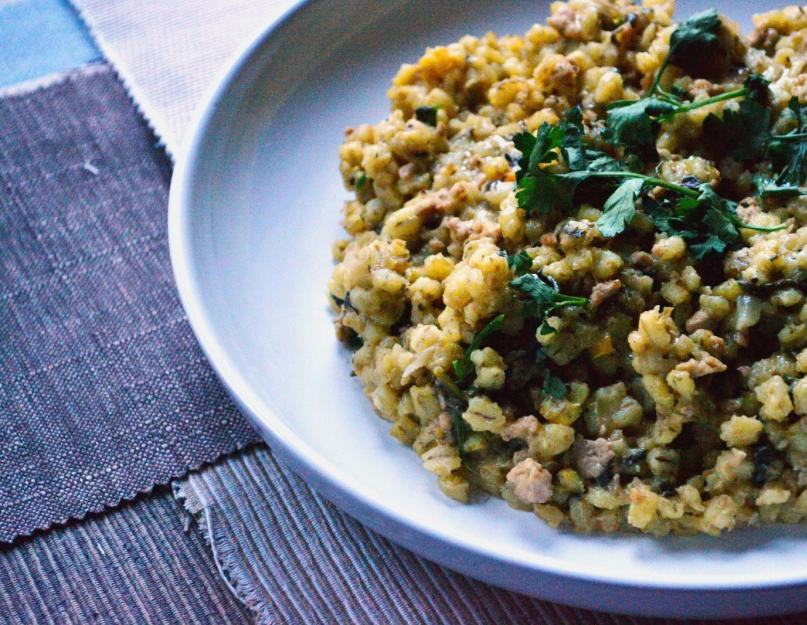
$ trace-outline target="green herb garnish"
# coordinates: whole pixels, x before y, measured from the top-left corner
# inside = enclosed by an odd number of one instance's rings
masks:
[[[719,146],[719,152],[729,155],[739,160],[749,160],[762,157],[766,153],[772,119],[772,114],[767,105],[769,100],[768,81],[757,75],[751,75],[745,82],[745,86],[748,90],[748,95],[741,101],[737,110],[725,109],[720,117],[711,112],[704,121],[703,132],[715,145]]]
[[[565,383],[558,377],[547,370],[544,374],[543,385],[542,387],[543,393],[557,400],[561,400],[565,398],[567,391]]]
[[[463,383],[469,376],[473,374],[475,369],[470,357],[473,352],[481,348],[485,340],[492,334],[500,329],[504,320],[504,315],[502,314],[493,319],[479,332],[475,334],[469,345],[466,349],[462,358],[453,361],[453,366],[458,382]]]
[[[530,214],[536,212],[544,215],[555,209],[568,212],[572,207],[572,198],[575,185],[563,178],[550,172],[544,166],[558,161],[561,155],[570,171],[611,171],[623,169],[622,164],[603,152],[586,147],[584,140],[585,134],[580,107],[574,107],[567,112],[557,125],[543,123],[535,135],[524,131],[513,137],[515,147],[523,154],[518,162],[519,169],[516,174],[516,195],[518,206]]]
[[[525,251],[521,251],[513,255],[509,255],[505,252],[502,253],[506,259],[508,266],[516,276],[524,275],[522,274],[529,272],[532,266],[533,258]]]
[[[767,143],[768,153],[775,168],[781,168],[781,172],[774,180],[775,185],[774,194],[789,193],[804,193],[800,187],[804,185],[807,172],[807,123],[807,105],[800,105],[797,98],[793,97],[789,102],[787,110],[797,121],[797,127],[788,134],[771,136]]]
[[[418,121],[431,126],[436,127],[437,123],[437,115],[438,107],[430,106],[420,106],[415,109],[415,116]]]
[[[636,212],[636,202],[646,182],[639,178],[629,178],[624,181],[605,202],[602,215],[597,222],[597,228],[603,236],[612,237],[621,232],[627,227]]]
[[[467,409],[468,399],[459,387],[452,381],[446,377],[438,377],[437,381],[435,386],[444,409],[452,417],[452,429],[459,455],[462,460],[466,458],[465,445],[468,437],[472,430],[462,417],[462,413]]]
[[[365,172],[362,171],[356,178],[355,181],[354,186],[357,191],[359,191],[365,186],[369,179]]]
[[[560,293],[556,283],[537,274],[527,274],[517,278],[510,282],[510,286],[528,297],[524,313],[537,319],[539,323],[540,332],[543,336],[557,331],[546,322],[547,318],[562,308],[584,306],[588,304],[588,299],[584,297],[573,296]]]
[[[713,253],[722,253],[727,249],[739,245],[742,241],[740,229],[748,229],[761,232],[771,232],[786,228],[787,224],[770,227],[753,226],[740,220],[736,213],[737,204],[716,194],[709,184],[703,183],[695,189],[681,187],[687,191],[671,206],[669,202],[657,203],[651,201],[647,203],[648,211],[660,231],[672,236],[679,236],[687,242],[696,259],[701,259]]]
[[[661,123],[681,114],[720,102],[740,98],[746,98],[747,104],[741,117],[732,125],[747,122],[756,129],[765,123],[763,110],[767,110],[757,99],[762,83],[767,90],[767,82],[761,76],[754,74],[746,79],[743,87],[707,98],[691,102],[684,102],[674,95],[667,93],[647,96],[638,100],[626,100],[615,102],[608,106],[608,115],[605,136],[609,142],[636,148],[645,149],[655,146]],[[763,119],[751,118],[752,115],[762,113]],[[744,128],[743,135],[747,134],[751,128]]]
[[[698,13],[681,23],[671,35],[668,53],[656,74],[653,82],[646,95],[651,96],[660,90],[659,85],[665,71],[671,63],[691,62],[696,59],[710,56],[716,52],[719,45],[719,39],[718,34],[721,28],[721,22],[717,13],[713,8]]]
[[[605,136],[609,142],[634,148],[645,152],[654,147],[661,123],[681,114],[722,101],[745,97],[754,101],[762,88],[767,92],[767,82],[759,75],[752,75],[741,88],[694,102],[686,102],[683,98],[684,92],[679,87],[666,91],[659,86],[664,74],[670,64],[688,65],[700,59],[709,59],[719,52],[719,32],[722,26],[717,12],[712,9],[697,14],[680,24],[671,36],[668,53],[655,75],[651,85],[641,99],[617,101],[609,105]],[[748,106],[754,110],[758,107]]]

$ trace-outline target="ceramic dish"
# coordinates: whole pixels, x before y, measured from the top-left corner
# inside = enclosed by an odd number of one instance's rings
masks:
[[[373,414],[358,384],[349,378],[349,354],[334,340],[324,288],[331,269],[330,242],[339,237],[339,207],[345,195],[337,168],[337,151],[344,127],[383,117],[388,110],[385,90],[400,63],[416,59],[426,46],[453,41],[465,33],[521,32],[546,15],[548,3],[513,0],[466,2],[319,0],[304,3],[245,49],[206,99],[179,158],[171,190],[169,229],[172,259],[182,301],[202,346],[227,388],[280,458],[337,505],[382,534],[428,558],[484,581],[542,598],[600,610],[649,615],[726,617],[766,614],[807,609],[807,527],[777,527],[733,532],[718,539],[704,537],[655,539],[645,536],[582,536],[554,530],[496,500],[464,506],[442,497],[432,477],[419,469],[417,457],[386,434],[388,425]],[[766,0],[716,6],[748,28],[750,13],[783,4]],[[700,2],[679,2],[679,19],[705,6]]]

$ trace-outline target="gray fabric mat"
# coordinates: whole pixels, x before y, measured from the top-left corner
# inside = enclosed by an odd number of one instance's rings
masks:
[[[97,515],[78,524],[52,531],[35,539],[26,539],[14,546],[0,549],[0,625],[246,625],[253,622],[252,616],[226,589],[200,535],[185,530],[185,516],[167,488],[161,488],[150,496],[101,516]]]
[[[255,433],[229,402],[197,345],[178,301],[167,254],[166,212],[170,165],[112,72],[97,68],[35,92],[0,99],[0,542],[113,505],[254,441]]]
[[[258,625],[327,625],[349,623],[388,625],[556,625],[585,623],[591,625],[667,625],[684,622],[608,615],[551,604],[492,587],[447,570],[393,544],[359,524],[311,491],[302,481],[277,463],[268,448],[261,446],[223,460],[174,484],[175,493],[199,522],[199,526],[233,591],[256,615]],[[807,615],[738,622],[746,625],[807,624]]]

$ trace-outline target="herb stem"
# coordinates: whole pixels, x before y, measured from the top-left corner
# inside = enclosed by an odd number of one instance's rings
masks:
[[[779,231],[789,226],[786,223],[771,227],[755,226],[744,222],[738,218],[731,219],[736,227],[761,232],[772,232]]]
[[[792,133],[794,134],[778,135],[772,135],[770,140],[787,141],[799,141],[807,139],[807,133]]]
[[[612,178],[635,178],[644,180],[646,183],[668,189],[677,193],[695,199],[699,198],[700,194],[697,190],[686,187],[657,178],[630,171],[616,171],[612,172],[588,172],[587,177]]]
[[[706,106],[724,101],[746,96],[749,91],[745,86],[731,91],[704,99],[681,105],[674,112],[668,115],[674,115],[691,111]]]
[[[654,80],[651,86],[646,93],[644,97],[649,97],[655,94],[659,86],[661,79],[663,75],[670,63],[674,50],[671,49],[662,64],[659,68],[654,78]]]
[[[463,401],[467,401],[467,398],[463,392],[449,377],[442,375],[435,376],[439,382],[455,397]]]

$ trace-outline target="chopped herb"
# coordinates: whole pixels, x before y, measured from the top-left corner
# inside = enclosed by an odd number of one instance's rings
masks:
[[[529,272],[532,266],[533,258],[525,251],[521,251],[513,255],[509,255],[505,252],[503,254],[507,261],[508,266],[516,276],[519,276]]]
[[[336,303],[336,305],[341,307],[344,309],[349,310],[353,312],[358,312],[351,302],[350,297],[350,293],[349,290],[346,294],[344,299],[338,297],[332,294],[331,295],[332,300]]]
[[[465,446],[468,437],[472,430],[462,417],[462,413],[466,410],[468,402],[467,398],[461,390],[449,379],[441,377],[437,381],[435,386],[441,403],[444,410],[449,413],[452,419],[452,427],[453,433],[460,458],[464,460],[466,455]]]
[[[775,448],[767,442],[763,442],[755,447],[753,457],[754,468],[751,481],[756,486],[763,486],[771,477],[771,466],[780,458]]]
[[[365,186],[369,179],[365,172],[361,172],[356,179],[354,185],[356,190],[359,191]]]
[[[418,121],[431,126],[436,127],[437,123],[437,115],[438,107],[430,106],[420,106],[415,109],[415,116]]]
[[[364,344],[364,340],[354,331],[350,330],[346,340],[344,341],[346,345],[351,351],[355,351],[361,348]]]
[[[543,385],[542,389],[544,394],[545,394],[556,400],[561,400],[566,397],[567,389],[565,383],[561,379],[547,370],[544,375]]]
[[[621,458],[621,464],[628,469],[634,468],[647,457],[647,450],[641,447],[637,448],[628,449],[628,452]]]
[[[610,465],[603,467],[602,471],[594,478],[594,480],[596,485],[601,488],[609,488],[613,480],[614,476],[613,470]]]
[[[639,178],[627,178],[605,202],[602,215],[597,222],[597,228],[603,236],[612,237],[623,231],[631,221],[636,212],[636,202],[646,182]]]
[[[481,348],[486,338],[500,329],[504,320],[504,315],[502,314],[496,317],[487,324],[480,332],[476,333],[461,359],[454,360],[453,366],[458,382],[463,383],[474,371],[474,366],[470,359],[472,352]]]
[[[543,277],[536,274],[527,274],[517,278],[510,282],[510,287],[520,292],[528,297],[525,313],[539,321],[540,333],[546,335],[557,331],[546,322],[547,318],[560,309],[571,306],[584,306],[588,304],[588,298],[573,296],[560,293],[555,283],[546,281]]]

